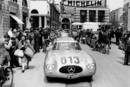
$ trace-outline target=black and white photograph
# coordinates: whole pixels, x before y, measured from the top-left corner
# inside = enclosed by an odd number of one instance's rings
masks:
[[[130,87],[130,23],[130,0],[0,0],[0,87]]]

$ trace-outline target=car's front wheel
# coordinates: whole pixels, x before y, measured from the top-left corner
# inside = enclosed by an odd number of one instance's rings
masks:
[[[55,78],[50,77],[46,76],[46,81],[49,82],[54,82],[55,80]]]
[[[93,82],[93,76],[87,76],[87,81],[91,82],[92,80]]]
[[[47,76],[46,75],[46,80],[49,81],[51,80],[51,78]]]

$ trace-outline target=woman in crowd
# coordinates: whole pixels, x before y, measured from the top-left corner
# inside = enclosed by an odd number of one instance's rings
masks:
[[[34,53],[34,50],[30,43],[29,39],[26,35],[26,34],[22,36],[20,41],[19,42],[19,49],[22,50],[23,50],[24,56],[21,61],[24,62],[23,64],[22,71],[23,73],[25,70],[25,65],[24,65],[26,62],[27,68],[28,70],[29,68],[29,63],[31,60],[32,56],[31,56],[27,54],[26,53],[26,49],[28,48],[32,50]]]

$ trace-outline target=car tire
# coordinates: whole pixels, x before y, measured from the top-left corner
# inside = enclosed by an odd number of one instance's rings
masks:
[[[87,81],[91,82],[92,80],[93,82],[93,76],[88,76],[87,79]]]
[[[51,78],[47,76],[46,75],[46,80],[49,81],[50,81]]]
[[[47,75],[46,80],[49,82],[54,82],[54,78],[48,77]]]

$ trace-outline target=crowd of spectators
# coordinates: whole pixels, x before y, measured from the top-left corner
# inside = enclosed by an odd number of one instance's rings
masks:
[[[77,32],[72,33],[72,35],[75,39],[76,40],[77,40],[82,43],[85,44],[89,45],[94,50],[98,51],[105,54],[109,54],[111,47],[111,43],[113,43],[117,45],[119,49],[123,50],[124,54],[125,52],[124,61],[124,65],[128,65],[128,64],[130,57],[130,32],[127,30],[122,30],[124,29],[120,27],[118,28],[110,28],[106,29],[101,27],[96,31],[91,30],[93,29],[81,30],[76,33]]]
[[[46,49],[50,42],[54,42],[52,41],[59,36],[60,32],[60,30],[54,30],[47,28],[46,29],[40,28],[36,28],[32,29],[32,28],[30,29],[26,29],[22,30],[18,29],[10,29],[4,36],[4,48],[5,48],[7,52],[2,51],[4,50],[2,49],[0,49],[1,54],[3,54],[2,52],[6,53],[8,52],[9,53],[8,57],[6,57],[10,62],[10,66],[13,67],[18,67],[20,66],[19,63],[17,56],[15,55],[14,54],[17,49],[20,49],[25,50],[28,46],[34,53],[38,53],[41,49],[44,53],[46,50],[48,49]],[[81,30],[73,30],[69,31],[70,35],[70,36],[74,37],[74,39],[84,44],[87,44],[95,50],[105,54],[108,53],[109,55],[109,49],[110,51],[111,47],[112,38],[116,38],[116,43],[119,47],[120,49],[124,50],[126,54],[128,54],[129,54],[128,43],[127,43],[129,39],[128,38],[130,37],[130,33],[126,31],[122,31],[122,29],[118,29],[114,30],[115,29],[108,29],[100,28],[96,31],[91,30],[93,29]],[[31,61],[31,57],[30,57],[27,55],[25,55],[28,61],[27,64],[27,68],[29,68],[29,62]],[[3,47],[1,46],[0,46],[1,48]],[[126,62],[125,64],[127,64]],[[127,59],[126,60],[127,62]]]
[[[9,64],[12,68],[16,67],[20,67],[21,66],[18,59],[18,56],[15,55],[16,50],[19,49],[25,51],[28,46],[34,53],[35,54],[41,51],[45,52],[47,47],[50,44],[48,43],[52,41],[58,36],[58,32],[50,29],[48,28],[32,28],[30,29],[26,29],[22,30],[18,29],[11,29],[0,39],[2,39],[0,43],[1,44],[0,47],[4,49],[0,49],[1,55],[3,55],[3,52],[7,54],[8,56],[8,57],[3,57],[3,59],[7,59],[8,58],[8,61],[10,61],[10,64]],[[31,61],[31,57],[25,54],[23,55],[26,57],[27,61],[27,70],[29,67],[29,62]],[[1,66],[2,64],[2,63],[0,64]],[[0,60],[2,59],[1,57]],[[3,51],[4,50],[6,51]]]
[[[103,27],[100,27],[97,31],[93,31],[93,29],[81,30],[76,33],[74,31],[74,35],[72,32],[72,34],[76,40],[77,40],[83,43],[83,44],[87,44],[95,50],[99,51],[103,53],[106,53],[107,49],[109,51],[110,48],[111,50],[111,45],[110,47],[113,38],[115,38],[115,42],[113,42],[121,48],[122,47],[122,43],[121,42],[125,43],[127,40],[125,41],[121,41],[126,39],[123,39],[125,34],[126,37],[125,33],[123,33],[123,29],[121,28],[114,29],[112,28],[107,28],[107,29]]]

